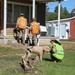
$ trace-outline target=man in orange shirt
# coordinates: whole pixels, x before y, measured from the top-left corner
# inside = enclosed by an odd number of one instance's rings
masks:
[[[40,33],[40,28],[39,23],[35,20],[37,19],[33,18],[31,23],[30,24],[30,31],[32,35],[32,43],[33,45],[37,45],[38,41],[39,41]]]
[[[24,14],[22,13],[21,12],[20,16],[17,21],[16,27],[18,31],[18,42],[21,37],[22,37],[22,42],[24,46],[25,44],[25,32],[27,24],[27,20],[28,19],[24,18]],[[21,36],[21,35],[22,35],[23,36]]]

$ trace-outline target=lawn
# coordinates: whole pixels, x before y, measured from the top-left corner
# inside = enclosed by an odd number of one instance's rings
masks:
[[[75,70],[74,72],[75,68],[75,47],[72,47],[72,46],[67,49],[66,47],[64,51],[65,53],[65,57],[62,62],[58,63],[53,63],[55,62],[50,61],[50,55],[48,54],[44,54],[43,57],[43,61],[41,62],[37,62],[39,63],[35,66],[34,70],[38,71],[37,72],[36,74],[32,72],[28,73],[24,72],[20,65],[21,61],[21,57],[23,53],[24,54],[25,51],[20,49],[15,49],[8,47],[0,47],[0,75],[75,75]]]

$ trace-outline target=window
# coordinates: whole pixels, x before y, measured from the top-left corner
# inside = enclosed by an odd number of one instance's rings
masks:
[[[18,16],[19,18],[20,13],[24,13],[24,17],[28,18],[27,19],[28,24],[30,21],[31,23],[32,13],[32,7],[33,6],[29,5],[25,4],[27,5],[23,4],[16,3],[10,2],[12,3],[8,2],[7,7],[7,21],[8,25],[10,23],[16,23]]]
[[[7,11],[7,21],[8,23],[12,23],[12,4],[8,4]]]
[[[29,24],[29,6],[24,6],[18,5],[14,5],[14,23],[15,23],[20,14],[20,13],[24,13],[24,17],[26,17]]]

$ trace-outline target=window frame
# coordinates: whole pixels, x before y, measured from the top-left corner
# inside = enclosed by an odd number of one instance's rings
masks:
[[[12,22],[10,23],[11,22],[7,22],[7,24],[15,24],[14,21],[14,5],[15,5],[28,6],[29,8],[29,21],[28,25],[30,22],[31,16],[32,14],[31,13],[32,9],[31,11],[32,4],[21,3],[17,2],[7,1],[7,5],[10,4],[12,4],[12,19],[11,17]],[[37,9],[37,5],[36,7],[36,11],[35,9],[36,15],[37,15],[37,11],[36,13]],[[8,17],[7,16],[7,18],[8,18]],[[17,21],[17,20],[16,19],[16,21]],[[36,16],[36,17],[37,17],[37,16]]]

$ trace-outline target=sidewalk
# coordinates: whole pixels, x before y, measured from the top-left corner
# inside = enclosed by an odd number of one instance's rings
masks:
[[[9,37],[3,38],[5,37],[0,37],[0,45],[5,44],[5,45],[8,44],[15,44],[13,45],[18,44],[16,45],[20,44],[16,41],[18,40],[14,40],[16,39],[12,36],[13,37]],[[50,40],[53,39],[55,39],[54,37],[41,36],[39,41],[39,45],[46,45],[50,44]],[[66,41],[68,42],[62,41],[60,42],[63,43],[74,43],[75,45],[75,42],[71,41]],[[58,39],[57,37],[56,40],[57,39]]]

